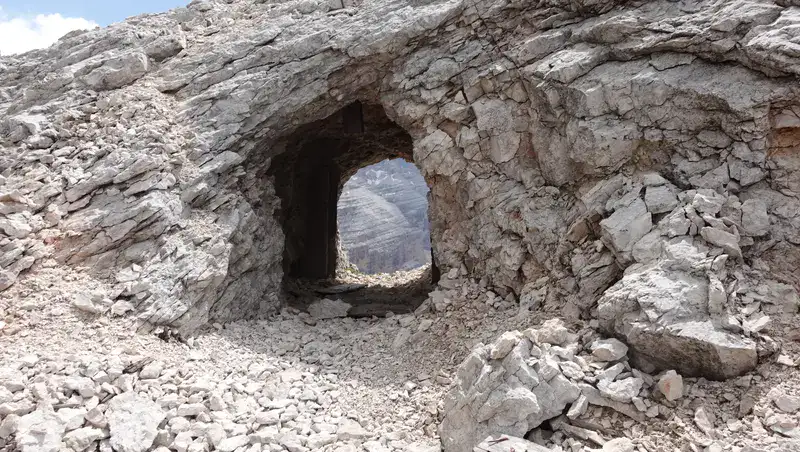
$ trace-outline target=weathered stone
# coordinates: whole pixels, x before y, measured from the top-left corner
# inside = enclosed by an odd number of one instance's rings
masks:
[[[308,311],[315,319],[320,320],[335,318],[347,317],[348,312],[351,307],[351,305],[340,300],[333,300],[326,298],[316,301],[309,306]]]
[[[148,71],[149,67],[148,58],[144,53],[136,52],[130,52],[105,60],[101,66],[95,69],[84,77],[85,83],[93,89],[100,90],[107,90],[119,88],[135,81],[141,77]]]
[[[592,350],[592,355],[600,361],[615,361],[625,357],[628,351],[628,347],[620,341],[611,337],[610,339],[600,340],[594,341],[590,346]]]
[[[543,343],[555,345],[562,345],[569,339],[569,330],[564,325],[563,321],[559,318],[546,320],[539,328],[535,329],[534,340],[539,343]]]
[[[16,441],[22,452],[56,452],[61,450],[62,438],[64,434],[64,425],[56,414],[51,410],[46,409],[37,409],[37,410],[20,418],[17,426],[16,437]]]
[[[603,231],[603,236],[609,245],[615,250],[620,253],[629,252],[635,243],[651,230],[652,226],[652,214],[648,212],[645,202],[637,197],[632,203],[617,210],[608,218],[601,221],[600,225]]]
[[[85,450],[91,446],[94,443],[106,437],[106,433],[100,429],[91,427],[87,427],[71,431],[64,436],[63,440],[65,444],[73,450],[80,451]]]
[[[599,381],[597,386],[603,396],[616,401],[626,403],[630,402],[632,398],[637,396],[643,384],[642,380],[638,378],[627,378],[617,381],[603,380]]]
[[[342,441],[351,440],[361,440],[372,435],[360,425],[357,421],[348,419],[341,424],[337,430],[337,439]]]
[[[757,199],[751,199],[742,203],[742,225],[745,234],[755,236],[763,236],[769,232],[770,221],[767,211],[767,205],[763,200]]]
[[[712,227],[703,227],[700,231],[703,238],[711,244],[719,247],[734,258],[741,259],[742,255],[738,237],[728,232]]]
[[[490,353],[490,359],[503,359],[517,344],[521,338],[521,334],[517,331],[503,333],[493,344]]]
[[[112,447],[118,452],[143,452],[149,449],[152,445],[157,433],[158,426],[166,415],[158,405],[148,399],[143,398],[132,392],[127,392],[114,397],[108,404],[108,410],[106,414],[110,429],[110,439]]]
[[[216,449],[222,452],[232,452],[241,447],[248,445],[250,442],[248,435],[240,435],[238,436],[231,437],[223,440],[217,445]]]
[[[673,210],[678,204],[678,200],[674,191],[668,185],[663,185],[659,186],[650,186],[646,188],[644,200],[648,211],[654,214],[669,212]]]
[[[659,390],[668,401],[675,401],[683,396],[683,384],[682,377],[673,370],[669,370],[660,377],[657,384]]]
[[[630,439],[626,438],[615,438],[603,444],[602,451],[605,452],[634,452],[636,449],[635,444]]]
[[[640,357],[662,369],[675,369],[683,375],[700,375],[717,379],[725,379],[742,374],[754,368],[757,362],[756,346],[753,341],[715,328],[708,315],[708,280],[675,270],[681,260],[693,261],[701,257],[685,247],[673,247],[670,251],[673,261],[671,270],[660,269],[660,264],[643,266],[627,273],[623,279],[605,293],[599,302],[599,317],[604,330],[623,336],[636,357]]]

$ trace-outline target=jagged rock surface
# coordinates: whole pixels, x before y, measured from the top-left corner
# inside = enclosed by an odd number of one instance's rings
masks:
[[[69,34],[50,49],[0,59],[0,283],[0,291],[46,266],[83,268],[108,290],[69,294],[82,309],[129,311],[145,325],[169,325],[189,333],[205,323],[267,315],[279,309],[281,283],[294,252],[283,240],[293,229],[278,213],[298,209],[273,181],[304,169],[273,166],[318,125],[357,101],[384,112],[410,139],[392,135],[418,165],[431,188],[431,236],[438,268],[482,279],[502,298],[509,296],[562,307],[566,313],[591,315],[598,299],[603,329],[627,341],[636,355],[654,365],[717,378],[739,374],[755,365],[752,337],[769,323],[766,304],[740,312],[748,287],[764,295],[751,281],[760,279],[795,300],[800,258],[800,94],[796,80],[800,66],[792,37],[800,19],[795,6],[760,0],[681,2],[566,1],[518,2],[445,0],[423,3],[368,1],[354,6],[325,1],[261,2],[198,0],[168,13],[138,17],[104,29]],[[647,290],[654,281],[678,296],[666,305]],[[698,359],[678,362],[682,340],[690,345]],[[391,145],[366,130],[370,145]],[[315,212],[300,211],[301,220],[316,221]],[[542,277],[560,281],[543,292]],[[698,363],[724,363],[717,372]],[[780,307],[795,314],[796,303]],[[663,361],[652,350],[666,350]]]
[[[338,215],[340,239],[350,262],[366,273],[386,273],[399,270],[409,270],[430,263],[430,233],[427,215],[427,185],[415,166],[400,159],[393,159],[363,168],[350,178],[344,187],[338,203]]]

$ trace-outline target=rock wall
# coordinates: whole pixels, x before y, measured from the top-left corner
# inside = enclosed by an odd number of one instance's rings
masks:
[[[340,196],[338,204],[338,219],[340,238],[350,261],[365,273],[386,273],[417,268],[431,262],[430,233],[427,215],[427,199],[428,187],[414,164],[398,159],[384,161],[361,169],[347,181]]]
[[[190,331],[210,319],[221,321],[267,314],[279,307],[288,229],[280,213],[296,207],[276,193],[275,178],[302,169],[274,165],[296,150],[292,143],[315,130],[306,126],[331,117],[356,101],[384,111],[413,141],[413,158],[431,187],[430,212],[433,253],[440,269],[483,280],[503,297],[530,298],[542,276],[558,282],[543,303],[565,307],[565,312],[599,316],[606,331],[626,339],[642,360],[667,343],[662,359],[680,359],[679,337],[699,352],[741,355],[733,367],[709,376],[728,376],[753,365],[756,343],[742,334],[751,334],[763,320],[737,310],[749,287],[762,296],[790,293],[800,284],[800,180],[798,58],[793,36],[800,14],[790,3],[755,0],[685,2],[556,0],[521,1],[369,1],[356,5],[309,0],[276,3],[200,0],[167,13],[137,17],[105,29],[71,33],[49,49],[0,59],[0,231],[0,289],[44,265],[68,265],[114,284],[110,298],[129,300],[145,325],[164,324]],[[709,372],[690,359],[680,371],[689,375]],[[767,295],[757,290],[757,280],[767,285]]]

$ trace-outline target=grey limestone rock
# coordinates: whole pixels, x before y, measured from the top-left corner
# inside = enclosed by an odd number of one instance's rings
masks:
[[[716,297],[713,317],[708,311],[708,271],[722,282],[754,260],[764,262],[764,279],[800,283],[794,270],[800,263],[800,156],[797,152],[800,96],[795,82],[800,66],[792,39],[799,20],[794,7],[756,0],[684,4],[665,0],[645,2],[550,1],[525,6],[500,0],[460,1],[232,2],[194,1],[188,6],[66,36],[48,49],[0,58],[0,290],[8,290],[48,261],[113,287],[111,301],[135,300],[129,313],[146,330],[165,325],[190,334],[206,323],[270,316],[281,309],[288,279],[331,277],[336,267],[336,204],[343,179],[365,166],[389,158],[412,159],[427,184],[432,258],[443,274],[455,268],[503,296],[524,293],[526,303],[590,314],[597,305],[602,327],[638,354],[684,374],[722,378],[750,370],[758,360],[753,340],[721,327],[734,310]],[[529,285],[545,276],[560,282],[562,294]],[[398,245],[398,234],[375,248]]]
[[[351,305],[340,300],[334,300],[325,298],[316,301],[311,304],[308,309],[309,314],[316,319],[320,320],[336,318],[347,317]]]
[[[126,392],[113,398],[108,404],[108,410],[106,414],[110,430],[110,441],[113,448],[120,452],[143,452],[150,449],[156,437],[159,424],[167,416],[160,407],[149,399],[142,398],[134,392]]]
[[[34,411],[21,417],[18,422],[16,430],[16,441],[22,452],[56,452],[61,450],[62,439],[64,435],[65,425],[51,408],[53,407],[42,407]]]

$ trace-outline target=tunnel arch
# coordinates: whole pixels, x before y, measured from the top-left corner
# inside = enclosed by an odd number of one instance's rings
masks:
[[[378,104],[355,101],[325,118],[302,126],[284,139],[283,152],[272,159],[268,175],[274,182],[275,192],[281,203],[274,216],[284,233],[283,269],[284,279],[329,279],[335,277],[338,256],[338,236],[337,205],[345,183],[360,169],[387,159],[400,158],[413,163],[413,141],[408,133],[388,117],[383,107]],[[432,258],[432,268],[437,266]]]

